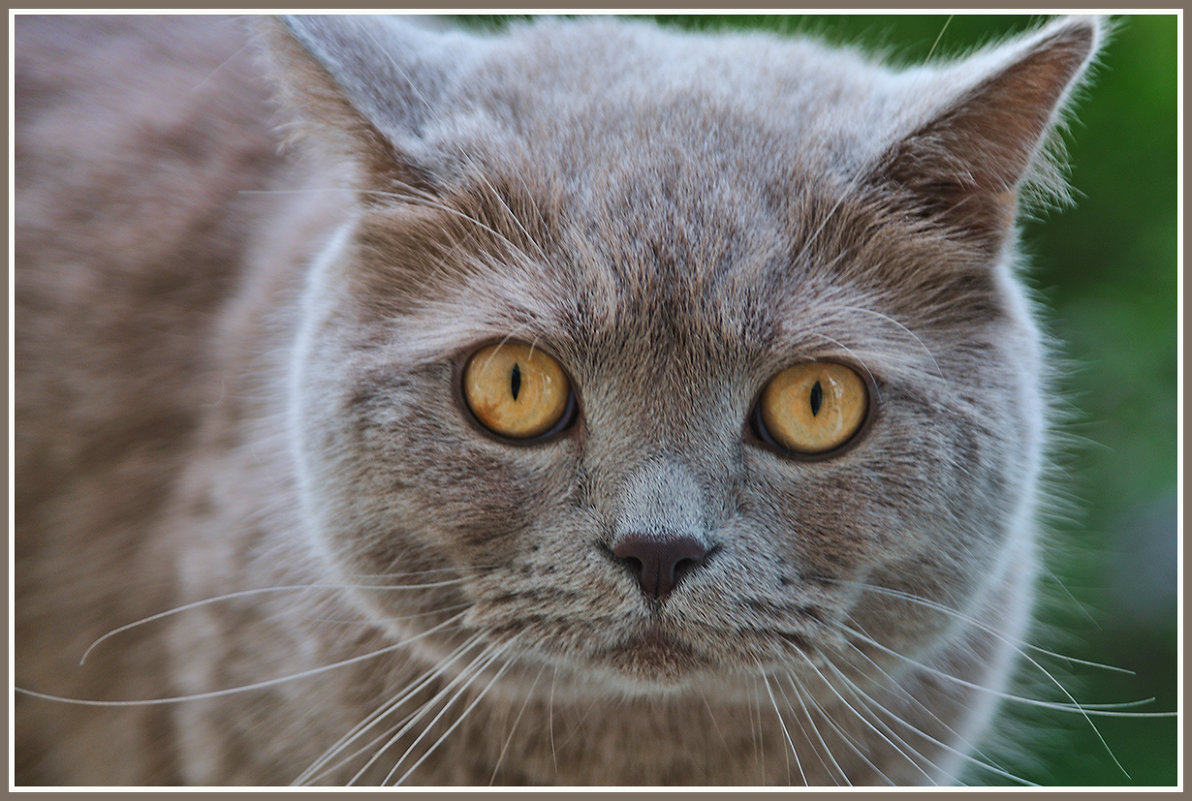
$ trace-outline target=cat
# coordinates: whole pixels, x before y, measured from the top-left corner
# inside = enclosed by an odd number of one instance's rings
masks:
[[[16,781],[21,784],[902,785],[1018,780],[980,749],[1015,665],[1033,660],[1027,648],[1053,406],[1048,351],[1020,278],[1019,209],[1064,194],[1054,134],[1106,35],[1103,19],[1067,16],[958,60],[896,70],[851,50],[757,33],[684,33],[624,19],[536,20],[485,34],[404,18],[296,16],[274,19],[18,16],[15,28],[15,415]]]

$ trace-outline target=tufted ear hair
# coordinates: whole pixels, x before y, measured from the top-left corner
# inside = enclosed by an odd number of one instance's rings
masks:
[[[942,224],[948,232],[991,255],[997,252],[1012,224],[1018,208],[1018,195],[1024,183],[1037,183],[1044,192],[1062,193],[1062,181],[1047,173],[1051,167],[1043,150],[1066,105],[1104,39],[1105,21],[1095,17],[1065,17],[1010,42],[933,72],[928,80],[912,80],[913,103],[927,103],[917,125],[888,148],[878,160],[872,178],[875,183],[905,189],[914,212]]]
[[[322,151],[344,158],[357,167],[356,180],[375,187],[387,183],[387,179],[422,188],[435,184],[434,173],[442,167],[443,156],[430,142],[433,131],[444,123],[435,111],[439,100],[450,91],[461,66],[482,45],[482,39],[456,31],[442,31],[422,17],[291,15],[264,21],[259,30],[279,105],[288,118],[288,140],[312,139]]]

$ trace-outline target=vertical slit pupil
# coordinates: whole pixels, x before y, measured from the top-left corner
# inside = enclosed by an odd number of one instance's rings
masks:
[[[822,388],[820,382],[816,381],[811,390],[810,395],[810,406],[813,416],[818,415],[822,402]]]
[[[511,386],[512,396],[514,400],[517,400],[520,390],[522,379],[519,365],[515,363],[512,369],[511,378]]]

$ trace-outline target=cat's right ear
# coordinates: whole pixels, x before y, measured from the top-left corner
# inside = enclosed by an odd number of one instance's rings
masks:
[[[424,20],[374,16],[292,15],[263,20],[259,26],[278,103],[288,119],[285,128],[288,141],[307,142],[321,153],[341,158],[356,168],[355,182],[362,188],[384,188],[397,183],[420,188],[432,188],[437,162],[441,160],[426,143],[426,130],[439,123],[434,107],[460,62],[477,45],[478,39],[459,32],[439,32]]]

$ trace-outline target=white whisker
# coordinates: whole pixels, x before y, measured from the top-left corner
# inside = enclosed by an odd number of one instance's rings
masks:
[[[823,738],[821,733],[803,699],[806,692],[793,674],[788,674],[787,678],[805,716],[824,752],[828,759],[840,774],[847,785],[852,786],[852,782],[833,756],[832,750]],[[824,768],[827,772],[827,764]]]
[[[219,73],[231,62],[239,56],[243,52],[251,46],[251,42],[247,42],[238,48],[205,76],[205,77],[191,88],[192,93],[196,92],[200,89]]]
[[[120,626],[110,631],[93,641],[84,652],[80,660],[80,665],[84,664],[89,654],[102,643],[119,634],[143,625],[201,607],[240,598],[266,594],[314,590],[365,589],[374,590],[400,590],[434,588],[461,583],[464,579],[454,579],[446,581],[411,585],[364,585],[342,584],[315,584],[285,585],[237,591],[181,605]]]
[[[493,785],[497,776],[502,762],[519,723],[532,696],[533,691],[541,677],[542,673],[545,669],[545,664],[539,671],[527,692],[526,697],[516,717],[504,742],[492,774],[489,781],[489,786]]]
[[[1135,676],[1135,672],[1129,669],[1076,658],[1055,652],[1028,643],[1013,643],[995,629],[972,617],[938,602],[903,591],[862,582],[854,582],[824,578],[829,582],[843,585],[856,586],[869,591],[898,598],[921,605],[951,616],[969,625],[977,628],[1009,644],[1068,662]]]
[[[968,681],[931,667],[890,649],[858,630],[843,624],[839,624],[842,631],[852,635],[880,650],[932,674],[961,686],[995,695],[1001,699],[1049,709],[1107,717],[1152,718],[1163,717],[1173,717],[1177,713],[1167,712],[1142,713],[1114,711],[1124,708],[1142,705],[1153,702],[1154,698],[1143,699],[1130,702],[1110,703],[1078,703],[1060,684],[1060,688],[1072,703],[1050,702],[1021,696]],[[1019,650],[1020,655],[1050,678],[1052,682],[1058,683],[1056,679],[1040,665]]]
[[[753,695],[749,711],[749,716],[756,756],[755,760],[758,764],[762,784],[766,777],[765,765],[764,742],[762,731],[762,718],[760,692],[755,678],[754,680]],[[756,725],[753,713],[756,707],[757,712]]]
[[[390,653],[406,646],[460,620],[465,613],[461,613],[425,631],[401,641],[372,652],[285,676],[231,688],[207,692],[153,699],[121,700],[110,701],[70,698],[14,687],[14,691],[21,694],[46,700],[86,706],[107,707],[128,707],[178,703],[222,697],[256,690],[316,675]]]
[[[442,203],[425,198],[411,195],[375,190],[358,190],[364,194],[387,197],[401,200],[405,202],[442,211],[469,222],[488,233],[505,244],[511,250],[507,255],[515,254],[525,256],[524,250],[507,237],[483,222],[459,210]]]
[[[509,658],[472,702],[438,739],[393,785],[397,786],[403,784],[406,778],[433,753],[462,722],[477,705],[517,658],[515,654]],[[474,679],[511,645],[517,640],[516,636],[495,650],[492,655],[476,673]],[[435,719],[430,722],[418,739],[427,733],[434,724],[471,684],[470,682],[456,694]],[[416,740],[397,763],[381,784],[387,784],[393,773],[411,751],[418,741]]]
[[[485,176],[483,170],[478,170],[478,174],[493,196],[505,210],[508,216],[537,251],[544,261],[548,258],[540,245],[533,238],[529,233],[520,220],[509,206],[507,202],[502,198],[497,190]]]
[[[467,608],[472,605],[466,602],[447,606],[429,611],[396,616],[392,615],[379,616],[376,620],[334,618],[319,616],[305,618],[312,622],[348,626],[359,626],[375,628],[378,622],[386,622],[390,623],[410,621],[428,617],[434,617],[445,613]]]
[[[548,731],[552,757],[552,762],[556,776],[558,774],[558,764],[555,743],[553,720],[553,708],[554,696],[558,673],[558,665],[556,664],[553,672],[551,689],[548,704]]]
[[[874,699],[834,666],[829,665],[842,680],[847,683],[854,693],[866,699],[899,724],[904,726],[934,744],[958,756],[964,760],[1003,777],[1030,786],[1039,786],[1035,783],[1015,775],[989,762],[977,758],[968,753],[955,748],[941,741],[905,720],[891,710]]]
[[[796,748],[790,735],[780,711],[776,700],[771,689],[767,676],[762,666],[758,662],[758,668],[772,705],[781,727],[789,747],[790,753],[794,755],[796,761],[796,765],[802,778],[804,786],[809,786],[806,776],[802,768],[801,761],[798,756]],[[788,777],[789,775],[789,758],[788,760]]]
[[[865,363],[855,352],[839,341],[821,333],[815,332],[814,335],[826,340],[840,348],[853,357],[870,378],[870,382],[874,388],[877,401],[881,402],[881,396],[876,377]]]
[[[809,251],[811,246],[832,219],[853,190],[858,186],[863,179],[863,175],[858,174],[847,183],[836,202],[828,212],[812,234],[807,240],[793,260],[797,264]]]
[[[870,314],[887,321],[896,326],[913,338],[932,361],[935,367],[937,373],[941,379],[947,380],[936,358],[920,337],[904,324],[893,318],[880,312],[865,307],[843,306],[842,309]]]
[[[383,718],[399,707],[441,675],[465,653],[481,641],[483,635],[478,633],[472,635],[453,651],[428,670],[407,684],[405,689],[386,702],[343,736],[318,759],[294,780],[293,784],[300,785],[308,783],[316,779],[321,775],[335,769],[348,760],[357,755],[359,751],[326,770],[322,768],[334,757]]]
[[[367,771],[375,763],[380,759],[387,750],[395,744],[421,720],[430,710],[450,693],[456,686],[462,684],[465,689],[471,679],[489,663],[484,660],[491,660],[492,649],[483,651],[478,655],[443,687],[439,688],[436,693],[409,716],[388,732],[389,738],[357,772],[348,782],[349,786],[355,784]],[[423,731],[411,746],[416,745],[426,733],[427,727],[423,727]]]
[[[827,711],[823,707],[810,692],[804,690],[803,694],[819,713],[824,722],[840,737],[842,742],[850,748],[872,771],[886,781],[891,787],[897,784],[869,760],[868,756],[857,744],[854,738],[841,728]],[[792,673],[789,677],[798,689],[802,687]]]
[[[705,694],[700,690],[699,695],[707,713],[719,738],[727,751],[729,748],[727,741],[716,719],[711,706]]]
[[[597,698],[588,705],[578,720],[567,733],[567,735],[559,745],[560,748],[565,747],[578,734],[582,731],[582,727],[594,708],[599,704],[601,699]]]
[[[935,762],[915,748],[887,724],[881,717],[881,713],[913,732],[936,744],[942,744],[897,714],[887,706],[866,693],[834,664],[829,659],[824,664],[844,683],[844,689],[848,690],[860,706],[868,712],[871,720],[908,750],[910,755],[898,748],[909,760],[911,753],[924,764],[933,768],[936,772],[950,780],[954,784],[960,784],[958,779],[944,770]],[[950,749],[958,755],[960,752]]]
[[[855,715],[857,719],[876,734],[899,753],[931,783],[935,784],[933,778],[917,763],[906,754],[899,746],[894,743],[867,718],[863,715],[846,699],[840,693],[808,656],[795,647],[794,652],[801,656],[804,660],[820,678],[836,698]]]
[[[846,644],[857,654],[877,670],[885,680],[886,686],[892,689],[902,690],[902,694],[941,726],[948,731],[955,741],[966,746],[969,752],[973,753],[1000,768],[985,755],[973,744],[957,732],[924,704],[872,659],[860,648],[856,644],[846,640]],[[862,673],[868,680],[873,681],[872,677]]]
[[[1055,572],[1045,569],[1043,572],[1050,580],[1060,588],[1074,607],[1080,611],[1084,618],[1090,622],[1096,629],[1103,630],[1101,625],[1088,610],[1085,604],[1079,601],[1068,588]],[[1064,474],[1066,478],[1071,479],[1071,475],[1065,470]],[[1055,466],[1057,470],[1060,466]]]
[[[798,713],[782,685],[776,681],[777,689],[794,715],[794,720],[803,736],[803,742],[807,744],[809,750],[815,755],[826,775],[830,776],[835,784],[839,786],[840,782],[831,771],[820,752],[814,749],[811,738]],[[807,713],[799,694],[792,683],[792,689],[810,725],[815,729],[814,725]],[[823,744],[822,737],[819,742]],[[818,738],[818,731],[815,732]]]

